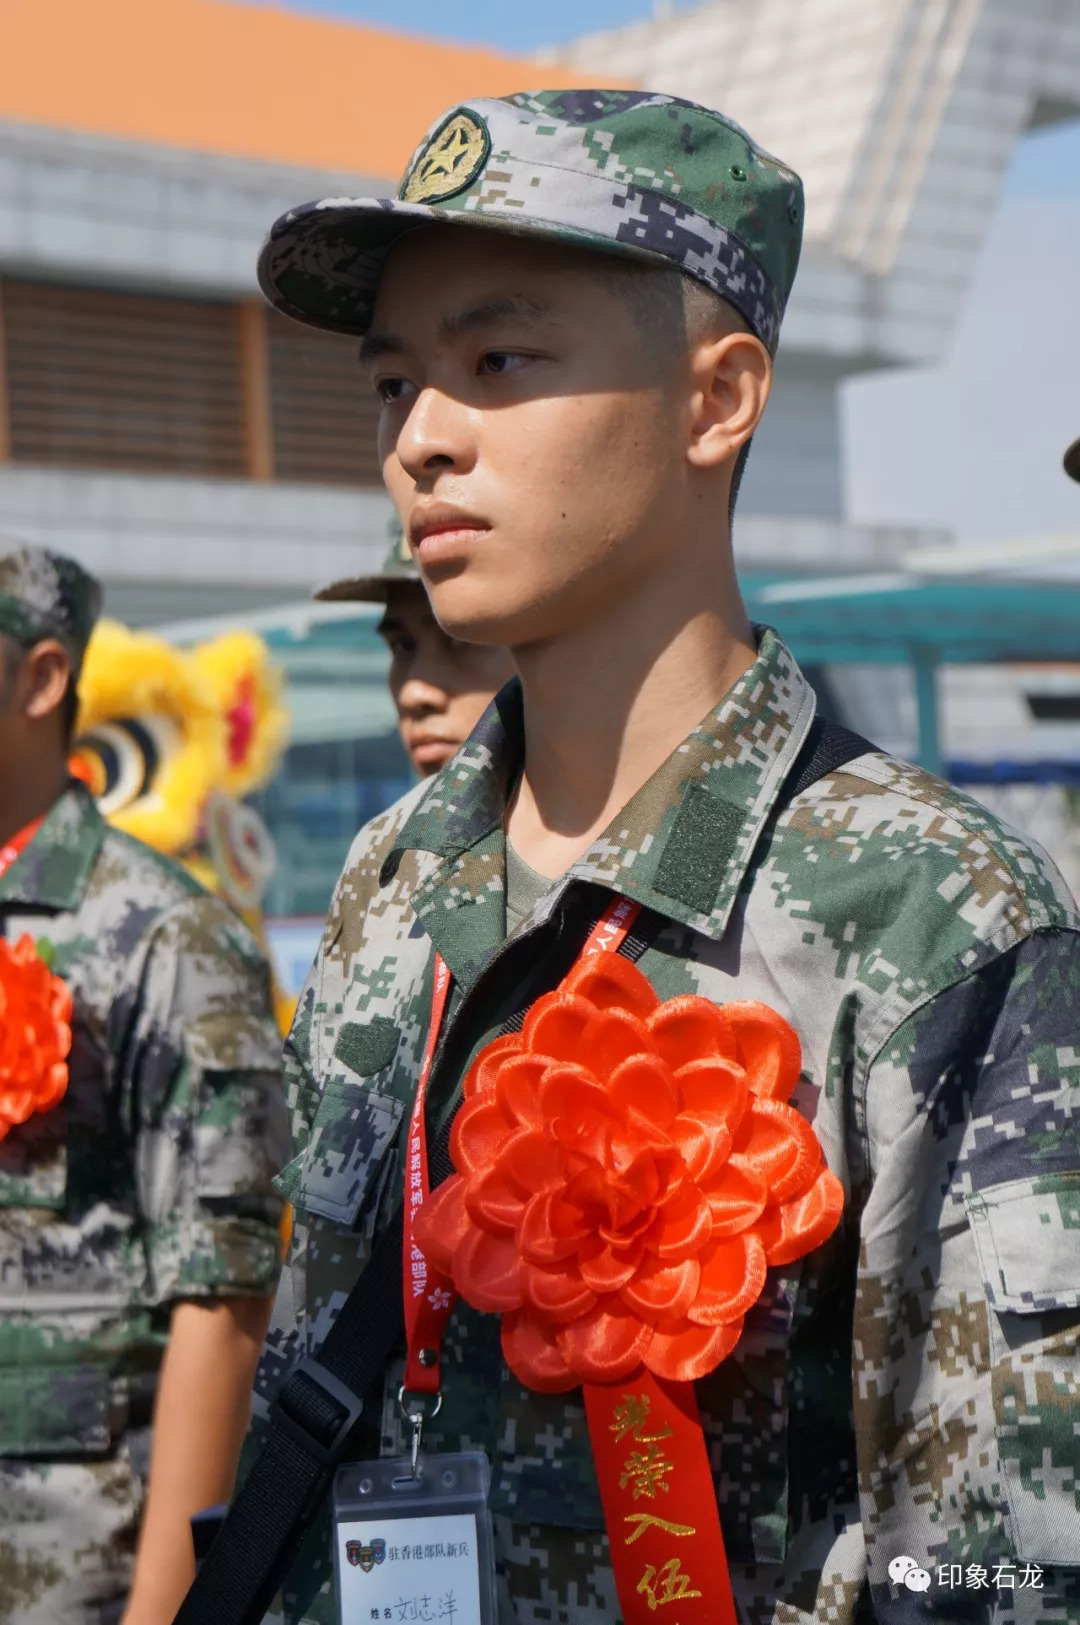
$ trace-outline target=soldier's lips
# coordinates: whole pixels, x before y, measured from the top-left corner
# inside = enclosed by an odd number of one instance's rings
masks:
[[[417,765],[441,768],[451,759],[459,747],[457,743],[429,736],[419,736],[409,739],[408,744],[409,753]]]
[[[477,517],[445,506],[414,518],[410,525],[410,537],[420,565],[435,565],[456,560],[483,534],[491,528],[487,522]]]

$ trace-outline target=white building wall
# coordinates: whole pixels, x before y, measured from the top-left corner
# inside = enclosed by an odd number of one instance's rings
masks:
[[[0,124],[0,269],[9,274],[33,274],[208,295],[245,295],[256,291],[255,260],[270,225],[279,214],[300,202],[323,195],[382,192],[387,184],[360,174],[307,171],[10,124]]]
[[[852,155],[862,150],[894,52],[894,40],[911,0],[746,0],[714,0],[615,30],[585,36],[549,55],[579,71],[595,71],[601,84],[620,78],[717,107],[746,126],[765,147],[798,167],[807,191],[809,240],[829,245],[848,187]]]
[[[754,438],[738,503],[743,513],[796,519],[805,517],[841,521],[843,504],[840,430],[835,368],[820,358],[783,348],[777,360],[773,391],[764,419]]]
[[[386,552],[390,502],[383,492],[273,483],[86,472],[0,466],[0,538],[25,540],[73,554],[108,584],[125,589],[114,599],[133,608],[140,621],[152,602],[154,619],[166,620],[226,610],[245,596],[250,607],[309,596],[319,585],[378,568]]]
[[[556,53],[561,64],[609,78],[616,75],[722,109],[802,174],[807,197],[806,246],[786,326],[786,344],[836,356],[852,366],[931,362],[948,342],[1016,142],[1030,125],[1080,113],[1080,0],[710,0],[675,15],[583,38]]]

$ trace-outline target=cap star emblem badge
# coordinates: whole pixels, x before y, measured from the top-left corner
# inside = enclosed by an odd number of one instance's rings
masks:
[[[484,166],[490,150],[490,138],[485,124],[470,112],[458,111],[441,125],[418,156],[403,186],[401,194],[403,201],[417,203],[432,203],[461,191],[470,184]]]

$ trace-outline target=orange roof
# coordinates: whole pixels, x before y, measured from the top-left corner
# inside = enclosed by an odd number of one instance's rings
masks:
[[[0,7],[0,119],[253,159],[395,177],[402,171],[422,131],[444,108],[469,95],[496,95],[541,84],[552,88],[584,83],[582,79],[521,58],[228,0],[4,0]]]

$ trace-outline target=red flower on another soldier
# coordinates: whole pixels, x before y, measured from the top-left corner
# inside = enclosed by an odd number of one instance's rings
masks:
[[[0,1141],[13,1127],[24,1123],[35,1113],[51,1110],[64,1096],[68,1083],[67,1057],[71,1046],[72,994],[61,979],[52,974],[28,933],[13,945],[0,939]]]
[[[558,989],[535,1003],[520,1033],[494,1040],[471,1067],[450,1142],[457,1173],[436,1190],[417,1214],[416,1236],[430,1263],[449,1277],[468,1304],[503,1316],[502,1347],[509,1368],[530,1388],[551,1392],[626,1379],[642,1367],[671,1382],[689,1382],[711,1372],[736,1346],[745,1314],[761,1294],[768,1264],[785,1264],[810,1251],[836,1229],[843,1207],[843,1187],[826,1168],[812,1127],[786,1102],[799,1076],[802,1056],[796,1032],[770,1007],[746,1000],[721,1007],[693,995],[660,1002],[641,971],[613,953],[594,953],[581,960]]]

